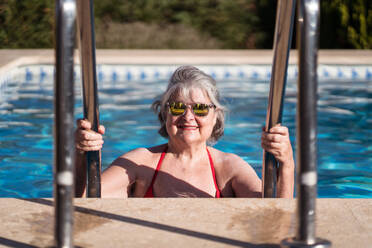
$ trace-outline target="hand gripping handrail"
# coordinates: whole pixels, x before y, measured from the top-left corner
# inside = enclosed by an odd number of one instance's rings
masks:
[[[315,209],[317,194],[317,93],[317,54],[319,30],[319,0],[299,0],[297,7],[297,14],[298,18],[297,27],[297,42],[299,57],[298,94],[297,101],[297,157],[297,233],[295,238],[289,238],[282,241],[282,247],[330,247],[331,243],[325,239],[316,238],[315,231]]]
[[[84,118],[88,120],[92,125],[92,130],[98,132],[99,122],[98,95],[97,90],[96,64],[95,49],[94,23],[93,4],[93,0],[77,0],[77,14],[78,42],[80,51],[81,71],[81,75],[83,87]],[[101,197],[101,185],[100,181],[101,169],[101,151],[91,151],[86,153],[87,159],[88,181],[87,188],[87,197]]]
[[[74,67],[73,54],[74,56],[75,29],[76,7],[75,0],[56,0],[56,46],[55,53],[56,67],[54,109],[55,107],[54,130],[54,144],[55,148],[54,161],[54,183],[55,213],[55,242],[57,247],[73,247],[73,242],[72,238],[73,230],[73,207],[74,185],[74,164],[75,158],[74,145],[74,81],[73,77]]]
[[[273,50],[274,52],[270,87],[269,100],[266,119],[265,132],[278,123],[281,123],[282,117],[283,102],[285,91],[289,53],[291,46],[291,42],[295,9],[295,0],[278,0],[277,7],[275,32]],[[278,164],[273,155],[265,151],[264,150],[263,160],[262,179],[263,177],[262,190],[262,197],[276,197],[277,168]]]

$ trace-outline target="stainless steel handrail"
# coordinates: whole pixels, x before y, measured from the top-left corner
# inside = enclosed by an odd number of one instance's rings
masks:
[[[56,41],[55,58],[56,62],[55,93],[55,99],[54,106],[55,110],[54,131],[54,144],[55,148],[54,161],[54,183],[55,213],[55,241],[57,247],[73,247],[73,208],[74,186],[74,164],[75,158],[74,145],[74,82],[73,78],[74,66],[73,56],[74,54],[75,30],[76,8],[75,0],[58,0],[56,3]]]
[[[77,13],[78,41],[80,52],[81,70],[83,89],[84,117],[86,119],[92,124],[92,130],[98,132],[99,122],[98,95],[97,90],[96,64],[95,49],[94,23],[93,4],[93,0],[77,0],[77,7],[78,11]],[[87,197],[101,197],[101,185],[100,181],[101,169],[101,151],[91,151],[86,153],[87,159],[88,180],[87,189]]]
[[[279,0],[277,5],[276,22],[274,39],[273,52],[274,50],[271,78],[269,98],[266,120],[265,131],[267,131],[282,120],[283,99],[284,99],[289,53],[291,46],[291,41],[293,28],[295,9],[295,0]],[[262,191],[262,197],[276,197],[277,168],[278,164],[273,155],[265,151],[264,152],[263,159],[262,180],[263,178]]]
[[[317,93],[317,62],[319,27],[319,0],[300,0],[298,4],[297,43],[298,47],[299,59],[298,93],[297,102],[297,157],[297,221],[298,219],[296,237],[283,240],[282,247],[330,247],[331,243],[325,239],[316,238],[315,231],[315,209],[317,194]]]
[[[317,36],[319,2],[316,0],[310,1],[302,1],[298,6],[298,36],[299,66],[298,85],[297,108],[297,168],[298,172],[297,183],[297,208],[299,224],[297,239],[306,241],[308,243],[315,243],[315,202],[317,195],[317,137],[317,112],[316,108],[317,102],[317,54],[318,34]]]

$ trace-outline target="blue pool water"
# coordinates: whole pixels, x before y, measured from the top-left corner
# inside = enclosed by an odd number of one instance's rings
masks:
[[[372,115],[370,111],[372,103],[372,81],[332,81],[327,80],[319,82],[318,121],[318,197],[365,198],[372,197]],[[28,81],[16,81],[7,83],[0,101],[0,197],[51,197],[53,190],[53,85],[52,80]],[[159,125],[156,117],[149,108],[154,98],[166,88],[166,80],[130,80],[125,82],[118,81],[99,85],[100,115],[101,122],[106,128],[105,142],[102,154],[102,162],[104,169],[119,155],[134,148],[142,146],[148,147],[166,142],[157,132]],[[242,80],[219,80],[218,86],[229,110],[227,117],[225,134],[215,146],[223,151],[236,153],[255,168],[256,172],[261,176],[262,149],[260,147],[261,128],[265,121],[269,84],[268,80]],[[289,127],[293,146],[295,150],[296,86],[295,81],[288,81],[284,109],[283,124]],[[76,86],[76,118],[81,118],[82,114],[80,87]]]

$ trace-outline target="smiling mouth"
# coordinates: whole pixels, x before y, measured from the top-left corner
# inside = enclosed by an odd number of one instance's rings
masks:
[[[179,128],[185,130],[195,130],[199,128],[196,126],[176,126]]]

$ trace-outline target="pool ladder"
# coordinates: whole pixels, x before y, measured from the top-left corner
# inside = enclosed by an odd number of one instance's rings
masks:
[[[331,247],[331,242],[315,237],[315,206],[317,186],[317,166],[316,129],[317,55],[319,24],[319,0],[298,0],[297,7],[297,39],[299,58],[298,98],[297,117],[297,224],[297,230],[296,237],[282,240],[281,247]],[[56,0],[56,47],[55,51],[56,61],[55,96],[55,152],[54,156],[55,164],[54,174],[55,188],[54,194],[55,200],[55,241],[57,247],[73,247],[72,230],[73,223],[74,171],[74,91],[73,83],[75,27],[77,9],[76,0]],[[274,46],[274,57],[266,128],[276,124],[281,121],[283,98],[285,90],[286,75],[294,15],[295,0],[278,0],[278,4]],[[80,47],[82,64],[88,64],[86,70],[82,69],[83,78],[90,77],[90,85],[84,87],[89,90],[85,93],[88,102],[92,102],[90,109],[93,113],[93,119],[96,119],[98,129],[98,108],[95,73],[95,54],[92,0],[77,0],[79,4],[86,4],[85,8],[89,7],[90,16],[83,18],[79,15],[79,34],[82,35],[82,30],[91,30],[89,45],[86,51]],[[272,167],[269,172],[264,171],[263,197],[275,197],[276,169],[277,164],[269,154],[264,163],[264,168]],[[95,163],[96,170],[92,173],[100,172],[100,164]],[[94,190],[96,194],[100,186],[96,185]],[[89,76],[83,75],[90,72]]]
[[[83,85],[84,118],[88,119],[92,124],[92,129],[97,131],[99,124],[98,98],[97,89],[94,32],[94,21],[92,0],[56,0],[56,47],[55,51],[56,63],[55,94],[55,119],[54,123],[55,129],[54,179],[55,183],[54,195],[55,199],[55,240],[57,247],[73,247],[73,200],[75,192],[74,187],[75,162],[74,125],[74,60],[75,34],[78,33]],[[101,166],[100,151],[87,152],[88,179],[87,192],[87,197],[100,197],[100,182]],[[76,33],[76,25],[78,29]]]

